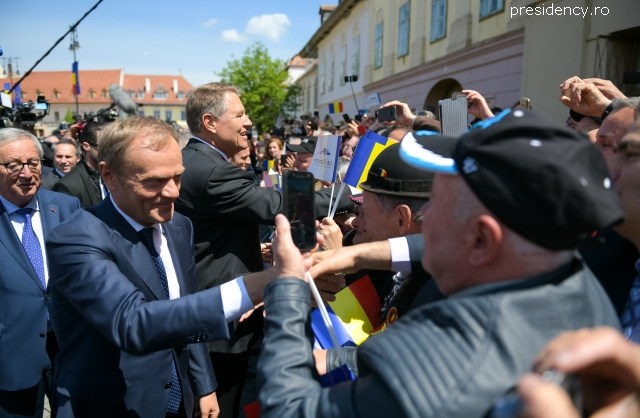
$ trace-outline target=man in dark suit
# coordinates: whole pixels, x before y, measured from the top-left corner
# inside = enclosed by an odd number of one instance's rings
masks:
[[[56,361],[55,385],[58,417],[86,416],[111,417],[191,417],[194,409],[194,395],[199,397],[202,416],[217,416],[216,380],[204,345],[197,343],[228,338],[228,323],[260,303],[263,288],[277,273],[270,271],[245,276],[219,287],[196,293],[193,229],[188,219],[173,211],[173,204],[179,193],[180,181],[184,168],[175,130],[163,121],[152,117],[132,116],[106,128],[101,142],[99,157],[101,175],[111,194],[98,206],[79,211],[72,219],[52,231],[47,242],[50,258],[52,298],[50,307],[61,350]]]
[[[80,136],[80,141],[84,156],[83,160],[73,169],[52,187],[52,190],[73,196],[79,199],[83,208],[97,205],[103,200],[107,193],[98,170],[98,153],[100,141],[100,134],[105,125],[97,122],[89,122],[84,128]]]
[[[77,165],[81,158],[80,148],[77,146],[76,142],[68,138],[62,138],[59,142],[53,146],[54,154],[54,159],[53,161],[54,169],[47,174],[43,174],[42,178],[41,187],[47,190],[51,190],[54,184],[67,174]]]
[[[228,158],[248,147],[247,133],[252,125],[244,110],[237,87],[220,83],[212,83],[195,88],[190,94],[186,109],[189,128],[194,136],[182,151],[185,170],[180,196],[176,202],[176,210],[190,219],[194,225],[195,239],[196,274],[200,291],[225,283],[244,273],[261,271],[263,267],[260,247],[259,224],[273,225],[276,214],[282,212],[283,202],[282,195],[274,190],[257,186],[249,173],[229,163]],[[227,417],[237,416],[248,357],[248,350],[257,344],[262,327],[262,312],[258,310],[248,319],[241,323],[237,321],[233,324],[233,334],[230,341],[209,344],[210,353],[219,386],[218,394],[222,416]],[[330,197],[330,188],[316,193],[317,214],[327,213]],[[346,192],[338,205],[340,209],[352,205]]]
[[[57,345],[45,304],[49,297],[47,257],[43,244],[51,229],[69,217],[79,206],[77,199],[38,188],[40,184],[42,150],[37,139],[27,131],[13,128],[0,129],[0,392],[0,417],[29,416],[42,418],[45,392],[51,401],[52,360],[57,351]]]

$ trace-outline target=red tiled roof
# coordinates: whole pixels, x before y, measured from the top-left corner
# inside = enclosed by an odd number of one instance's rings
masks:
[[[180,75],[133,75],[125,74],[123,86],[124,90],[133,92],[133,100],[137,103],[146,105],[157,104],[173,104],[186,105],[187,99],[187,93],[194,88],[185,78]],[[153,99],[154,92],[166,92],[166,99]],[[150,91],[147,92],[145,87],[147,78],[149,79]],[[137,92],[143,92],[145,97],[138,99]],[[173,91],[174,87],[174,79],[177,83],[177,91]],[[182,94],[182,99],[178,99],[178,94]]]
[[[304,58],[302,58],[298,55],[297,55],[289,61],[288,66],[289,67],[306,67],[306,59]]]
[[[37,89],[51,103],[75,103],[75,99],[72,94],[71,69],[67,71],[34,71],[22,82],[20,87],[23,93],[23,101],[32,100],[35,102],[37,94]],[[115,70],[80,70],[79,75],[80,87],[81,93],[79,97],[79,103],[102,103],[109,104],[111,101],[107,92],[106,99],[102,94],[103,90],[107,91],[111,83],[120,83],[121,70],[117,69]],[[58,91],[58,97],[54,97],[54,90]],[[90,97],[90,91],[93,91],[93,98]]]

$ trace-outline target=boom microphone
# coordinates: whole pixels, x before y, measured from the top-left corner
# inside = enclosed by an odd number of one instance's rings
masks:
[[[137,110],[137,106],[133,100],[121,86],[115,83],[112,83],[109,88],[109,94],[112,100],[119,109],[129,114],[135,114]]]

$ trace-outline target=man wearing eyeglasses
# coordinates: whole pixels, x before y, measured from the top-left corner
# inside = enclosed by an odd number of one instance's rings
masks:
[[[104,123],[93,122],[86,124],[80,136],[80,142],[84,155],[83,160],[79,163],[66,175],[53,186],[52,190],[76,197],[79,199],[83,208],[97,205],[108,195],[108,191],[101,178],[98,169],[99,165],[98,160],[98,154],[100,138],[100,133],[104,127]]]
[[[45,392],[50,400],[53,357],[58,350],[46,305],[49,299],[47,258],[44,243],[49,231],[70,216],[80,205],[77,199],[45,190],[40,190],[42,149],[37,139],[27,131],[14,128],[5,128],[0,130],[0,417],[28,416],[42,417]]]

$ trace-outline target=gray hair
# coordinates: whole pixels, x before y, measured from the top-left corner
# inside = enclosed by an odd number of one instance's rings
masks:
[[[393,211],[398,205],[407,205],[411,211],[413,221],[417,223],[421,223],[423,219],[421,212],[421,208],[428,202],[429,198],[420,198],[396,196],[374,193],[378,200],[378,201],[387,214]]]
[[[82,150],[80,146],[74,140],[67,138],[61,138],[58,143],[55,143],[51,145],[51,149],[55,154],[56,148],[60,145],[65,144],[74,146],[75,152],[76,157],[80,157],[82,154]]]
[[[233,93],[240,96],[240,89],[232,84],[215,82],[200,86],[189,93],[186,108],[187,124],[192,134],[197,135],[200,131],[202,127],[202,117],[206,114],[210,114],[219,119],[228,109],[225,93]]]
[[[25,130],[17,128],[2,128],[0,131],[0,145],[6,143],[10,142],[24,139],[28,139],[32,140],[36,148],[39,158],[42,159],[43,157],[43,152],[42,147],[40,143],[36,137],[31,133]]]
[[[634,119],[638,118],[639,114],[640,106],[640,97],[629,97],[627,98],[617,98],[612,100],[613,106],[613,111],[626,108],[632,108],[634,111]]]

